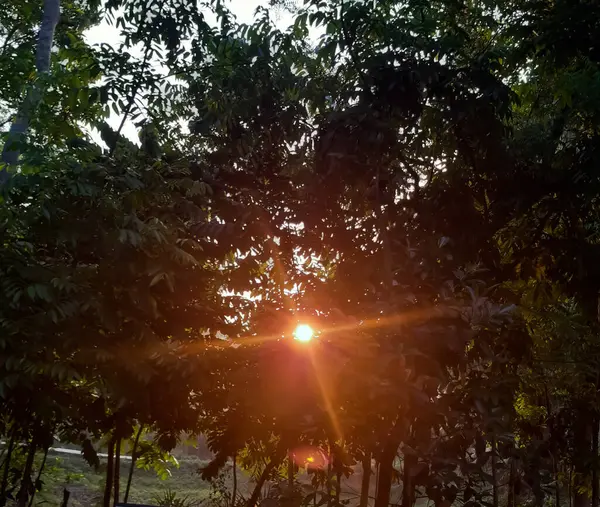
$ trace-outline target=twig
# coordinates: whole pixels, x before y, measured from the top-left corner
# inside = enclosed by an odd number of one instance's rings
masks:
[[[4,55],[4,51],[5,52],[12,37],[17,31],[20,27],[20,25],[16,25],[7,33],[1,52],[0,50],[0,55]]]

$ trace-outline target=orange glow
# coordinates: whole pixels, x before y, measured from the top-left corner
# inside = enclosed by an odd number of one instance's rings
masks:
[[[325,453],[319,448],[312,446],[303,446],[298,448],[293,449],[290,456],[294,461],[297,466],[314,470],[321,470],[326,469],[329,461],[329,459]]]
[[[314,335],[314,331],[309,325],[305,324],[299,324],[294,331],[293,335],[296,340],[302,342],[310,342]]]

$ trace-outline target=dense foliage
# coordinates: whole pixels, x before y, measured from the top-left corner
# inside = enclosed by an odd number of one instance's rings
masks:
[[[545,504],[599,507],[600,347],[599,191],[600,187],[600,7],[591,0],[460,1],[308,0],[302,6],[281,2],[257,10],[253,24],[238,24],[228,6],[166,0],[60,1],[61,19],[54,16],[59,0],[8,0],[0,13],[0,121],[5,131],[0,176],[0,362],[1,434],[0,504],[33,505],[35,492],[43,487],[43,461],[35,460],[57,440],[78,444],[90,466],[99,466],[98,449],[108,450],[103,507],[127,499],[129,486],[121,482],[120,455],[130,451],[139,466],[163,472],[169,453],[184,436],[205,434],[215,458],[199,473],[216,484],[231,461],[254,479],[254,489],[245,497],[234,484],[214,501],[253,507],[261,500],[265,482],[287,478],[287,487],[274,488],[280,503],[340,506],[341,477],[363,466],[360,507],[368,506],[373,459],[376,465],[374,507],[388,507],[394,483],[402,486],[402,507],[412,507],[424,497],[437,507]],[[91,43],[86,31],[99,24],[120,37],[120,43]],[[318,336],[307,344],[291,339],[296,323],[310,323]],[[309,467],[314,484],[308,493],[294,481],[298,466]],[[291,27],[273,21],[277,9],[294,14]],[[123,133],[137,130],[136,143]]]

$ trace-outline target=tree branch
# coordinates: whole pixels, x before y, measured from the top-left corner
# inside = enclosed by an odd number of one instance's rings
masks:
[[[0,185],[9,180],[8,167],[16,164],[20,156],[20,149],[17,145],[26,133],[29,127],[31,113],[37,106],[41,99],[41,91],[39,81],[30,86],[22,105],[11,126],[8,136],[4,145],[1,158],[2,164],[0,171]],[[51,52],[55,29],[58,23],[60,15],[60,0],[44,0],[43,15],[36,48],[36,69],[39,77],[48,73],[50,68]]]
[[[9,30],[4,41],[2,48],[0,52],[0,55],[4,55],[5,52],[8,47],[8,45],[14,35],[20,27],[20,25],[16,25],[10,30]]]
[[[147,66],[151,48],[150,42],[145,51],[141,68],[137,75],[137,78],[127,105],[125,109],[123,117],[119,126],[116,132],[117,136],[115,142],[109,148],[109,156],[113,155],[117,146],[121,131],[135,102],[136,96],[141,85],[141,80],[145,71]]]

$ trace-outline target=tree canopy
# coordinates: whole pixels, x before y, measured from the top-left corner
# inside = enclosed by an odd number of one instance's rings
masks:
[[[363,484],[358,507],[389,507],[394,483],[402,484],[402,507],[412,507],[424,497],[437,507],[517,505],[599,507],[600,347],[599,189],[600,185],[600,6],[589,0],[464,1],[460,0],[306,0],[303,5],[277,1],[257,10],[252,24],[237,23],[233,8],[221,2],[9,0],[0,13],[0,121],[4,129],[0,182],[0,434],[5,442],[0,463],[0,504],[32,505],[43,471],[34,458],[58,440],[79,445],[90,466],[99,466],[98,449],[108,449],[103,507],[128,499],[120,482],[120,454],[129,447],[140,465],[158,468],[183,435],[205,435],[215,458],[199,473],[211,481],[231,462],[253,476],[255,488],[245,497],[234,489],[220,500],[232,506],[256,507],[265,481],[288,478],[279,503],[340,506],[340,480],[362,464]],[[293,481],[298,466],[310,469],[314,485],[308,494]],[[119,41],[90,42],[89,28],[103,26]],[[316,335],[305,343],[292,338],[297,324],[310,325]],[[368,498],[373,459],[377,465],[375,497]],[[293,16],[290,27],[277,22],[277,9]],[[138,140],[123,135],[135,128]]]

